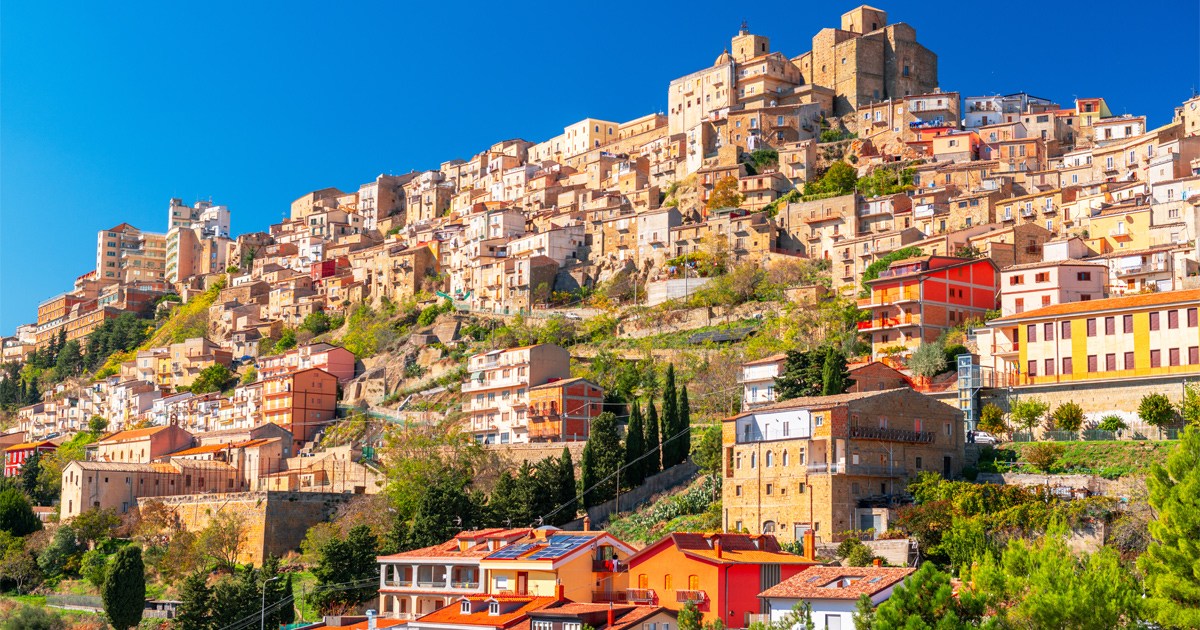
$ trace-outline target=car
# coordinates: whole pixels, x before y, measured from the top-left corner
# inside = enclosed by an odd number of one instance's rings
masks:
[[[974,431],[974,443],[978,444],[991,445],[997,444],[1000,441],[993,435],[984,431]]]
[[[575,313],[567,313],[565,314],[566,318],[574,320],[582,320],[583,318],[579,315]]]

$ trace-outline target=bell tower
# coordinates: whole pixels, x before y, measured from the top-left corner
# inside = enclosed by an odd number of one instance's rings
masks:
[[[743,20],[738,35],[731,40],[731,50],[733,58],[738,64],[759,56],[764,55],[770,52],[769,38],[761,36],[750,34],[747,22]]]

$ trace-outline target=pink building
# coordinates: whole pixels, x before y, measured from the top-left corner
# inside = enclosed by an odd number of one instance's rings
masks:
[[[345,383],[354,377],[356,358],[354,354],[346,349],[322,342],[298,347],[281,354],[260,358],[258,364],[258,375],[260,380],[311,368],[319,368],[337,377],[339,383]]]
[[[1010,266],[1001,271],[1001,309],[1004,317],[1042,308],[1046,306],[1082,301],[1103,299],[1105,295],[1105,286],[1108,276],[1107,264],[1075,260],[1057,260]]]

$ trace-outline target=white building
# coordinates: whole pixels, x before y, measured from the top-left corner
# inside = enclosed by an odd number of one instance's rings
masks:
[[[782,374],[786,360],[786,354],[778,354],[762,359],[742,364],[742,373],[739,380],[743,385],[742,409],[747,410],[775,402],[776,398],[775,393],[774,378]]]
[[[913,568],[873,567],[834,567],[812,567],[762,592],[759,597],[767,603],[769,620],[775,622],[785,620],[797,603],[806,602],[811,606],[814,629],[831,630],[854,630],[853,619],[859,597],[867,594],[875,606],[889,599],[895,587],[903,582],[906,577],[915,572]]]

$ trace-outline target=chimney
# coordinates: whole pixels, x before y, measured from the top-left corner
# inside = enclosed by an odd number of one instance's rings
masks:
[[[716,558],[719,560],[722,559],[722,546],[721,537],[718,535],[713,535],[713,547],[715,551]]]
[[[540,529],[534,529],[534,535],[536,540],[545,540],[546,530]]]
[[[615,624],[615,614],[612,602],[610,602],[609,608],[607,614],[607,627],[612,628]]]
[[[591,523],[590,516],[585,513],[583,521],[583,531],[591,531]]]
[[[377,617],[375,609],[370,609],[365,612],[368,618],[367,630],[377,630]]]
[[[809,529],[804,532],[804,545],[805,559],[811,561],[815,561],[815,532],[811,529]]]
[[[561,582],[556,580],[555,591],[555,597],[557,601],[562,602],[566,602],[565,593],[565,587],[561,583]]]
[[[873,561],[873,566],[876,567],[882,567],[882,560],[879,558],[874,558]]]

